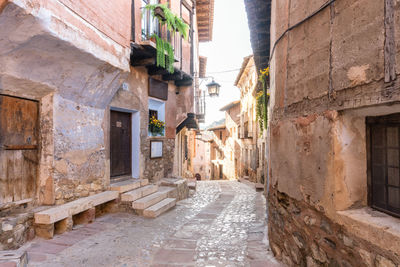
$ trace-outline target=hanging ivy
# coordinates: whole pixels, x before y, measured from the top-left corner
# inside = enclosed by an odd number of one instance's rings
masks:
[[[161,26],[166,25],[169,32],[171,36],[174,36],[175,32],[179,32],[179,33],[184,39],[188,38],[189,25],[184,22],[181,18],[177,16],[164,4],[147,4],[144,8],[151,11],[153,17],[157,18]],[[174,73],[174,64],[175,60],[174,55],[174,50],[172,44],[166,40],[160,38],[157,34],[153,34],[151,37],[156,39],[157,60],[156,61],[157,66],[167,69],[169,73]],[[155,12],[158,10],[161,9],[163,13],[162,17]],[[165,56],[167,53],[167,57]]]
[[[169,73],[174,73],[174,66],[173,66],[175,58],[174,57],[174,51],[172,46],[169,42],[164,40],[154,33],[151,37],[156,39],[156,46],[157,50],[156,59],[156,63],[157,67],[161,67],[167,69]],[[164,55],[167,54],[167,57]]]
[[[183,38],[187,39],[188,35],[189,25],[184,22],[181,18],[177,16],[168,8],[166,4],[149,4],[144,7],[144,8],[151,11],[153,16],[157,18],[161,25],[162,26],[167,25],[168,30],[172,33],[177,32],[179,32]],[[159,8],[161,8],[164,14],[164,17],[161,17],[156,14],[155,10]]]
[[[259,123],[260,129],[260,134],[262,134],[264,129],[267,129],[268,115],[268,109],[269,95],[267,91],[267,87],[269,84],[269,68],[265,68],[267,69],[261,70],[260,69],[259,80],[261,83],[262,87],[262,91],[259,92],[256,96],[256,118]]]

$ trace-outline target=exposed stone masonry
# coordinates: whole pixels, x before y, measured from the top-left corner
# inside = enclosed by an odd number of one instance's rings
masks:
[[[163,139],[154,139],[163,141],[163,154],[162,158],[158,159],[150,159],[150,138],[142,140],[142,152],[145,157],[146,162],[143,177],[151,182],[156,182],[166,177],[171,177],[173,172],[174,153],[175,145],[175,139],[161,138]]]
[[[14,210],[12,214],[6,211],[0,211],[0,250],[9,250],[16,249],[29,240],[33,239],[35,235],[33,227],[33,212],[29,207],[26,209],[22,208]]]
[[[284,263],[290,266],[372,266],[381,267],[386,266],[395,267],[394,262],[400,262],[400,256],[388,252],[347,232],[343,227],[333,222],[325,216],[322,206],[319,211],[309,204],[303,201],[297,201],[271,188],[268,204],[269,206],[269,231],[270,245],[276,257]]]

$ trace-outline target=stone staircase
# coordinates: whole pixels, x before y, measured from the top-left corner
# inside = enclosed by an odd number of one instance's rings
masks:
[[[118,191],[121,195],[121,202],[125,205],[127,205],[134,209],[136,213],[145,217],[152,218],[158,217],[158,216],[167,211],[176,205],[177,199],[172,196],[176,195],[176,188],[149,184],[147,179],[140,180],[134,179],[130,179],[125,181],[113,183],[111,185],[111,191]]]

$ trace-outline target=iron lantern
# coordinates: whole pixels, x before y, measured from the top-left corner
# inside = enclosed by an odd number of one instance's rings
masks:
[[[218,83],[214,81],[214,78],[211,83],[207,84],[206,87],[208,88],[208,92],[210,97],[219,96],[220,87],[222,87]]]

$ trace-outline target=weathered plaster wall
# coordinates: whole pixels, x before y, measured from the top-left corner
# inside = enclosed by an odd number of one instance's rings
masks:
[[[107,160],[106,162],[104,129],[103,127],[105,114],[105,110],[77,104],[77,103],[55,95],[54,102],[54,169],[55,195],[56,203],[60,203],[81,197],[87,196],[91,193],[96,193],[106,190],[109,184],[109,164]]]
[[[55,195],[53,174],[54,162],[54,133],[53,120],[54,116],[53,105],[53,94],[49,94],[41,99],[40,104],[40,115],[39,115],[41,138],[40,139],[40,156],[38,177],[37,186],[37,195],[39,199],[39,203],[50,205],[55,202]]]
[[[277,45],[271,64],[271,93],[269,113],[270,145],[270,176],[269,213],[271,220],[269,227],[271,245],[277,257],[290,265],[324,266],[330,264],[358,266],[394,266],[400,263],[397,248],[387,244],[398,243],[400,236],[398,227],[399,219],[367,209],[367,182],[366,117],[400,112],[398,105],[393,105],[400,100],[399,79],[385,82],[385,73],[393,69],[399,74],[399,61],[390,63],[384,58],[399,59],[399,26],[400,1],[343,0],[335,2],[318,14],[285,35]],[[288,28],[301,20],[326,2],[322,0],[315,1],[285,0],[272,2],[272,13],[271,42],[275,41]],[[390,48],[385,50],[389,30],[385,24],[385,2],[393,2],[395,20],[391,26],[395,29],[395,39]]]
[[[69,7],[59,2],[47,1],[10,1],[0,14],[0,36],[8,36],[0,39],[0,92],[5,94],[39,100],[40,104],[40,162],[37,186],[38,204],[49,204],[60,203],[106,189],[108,185],[108,163],[105,153],[104,119],[105,109],[127,74],[129,63],[129,48],[123,46],[123,42],[118,43],[112,35],[121,33],[123,30],[114,29],[111,35],[104,34],[105,28],[98,29],[70,10],[73,6],[78,13],[82,11],[82,7],[75,3],[65,2]],[[113,20],[113,16],[122,16],[111,12],[105,19]],[[104,10],[107,6],[99,5],[98,8]],[[80,16],[89,16],[91,11]],[[124,44],[129,43],[129,37]]]
[[[131,21],[130,1],[118,1],[118,4],[105,2],[91,1],[71,1],[67,0],[59,1],[19,0],[10,2],[2,13],[2,17],[12,9],[19,9],[20,15],[14,19],[21,20],[25,20],[26,16],[34,18],[40,25],[44,31],[55,37],[73,45],[84,51],[121,69],[128,70],[129,66],[129,60],[130,23],[125,23]],[[18,33],[25,27],[19,23],[10,28],[5,30],[11,30],[15,27]],[[31,35],[20,35],[19,39],[28,37]],[[32,37],[36,32],[32,31]]]
[[[240,115],[240,104],[239,104],[225,111],[225,123],[227,131],[227,138],[225,142],[225,150],[224,152],[225,156],[225,160],[224,171],[227,178],[233,180],[238,179],[239,169],[239,165],[241,161],[241,141],[239,140],[238,129],[240,122],[239,113]]]

